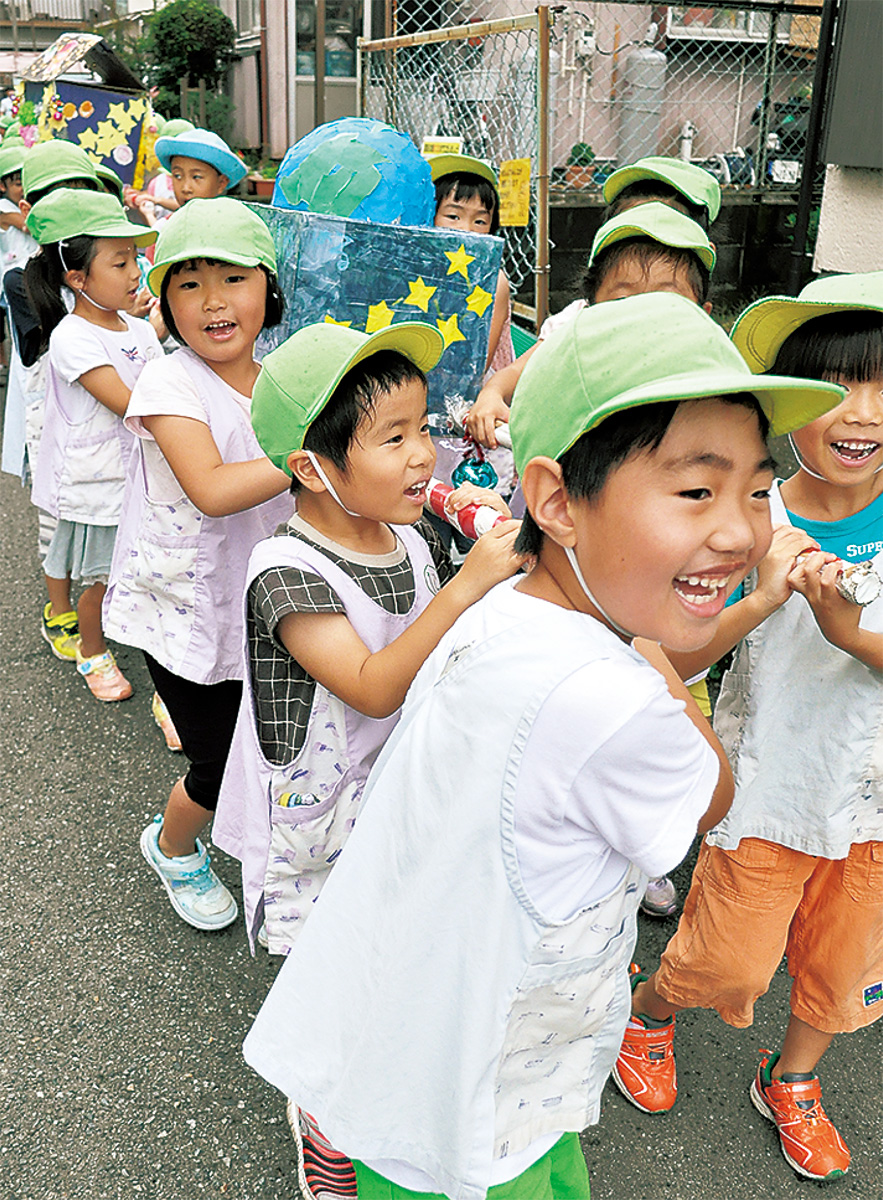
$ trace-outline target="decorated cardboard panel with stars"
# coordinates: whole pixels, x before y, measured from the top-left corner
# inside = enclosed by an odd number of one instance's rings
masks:
[[[100,87],[58,80],[52,83],[26,83],[25,94],[39,109],[38,136],[41,140],[60,137],[79,145],[94,159],[102,161],[116,172],[126,184],[134,181],[145,116],[150,112],[146,95],[133,95]]]
[[[318,321],[336,322],[370,333],[401,321],[422,320],[442,331],[446,348],[438,367],[429,376],[429,413],[442,417],[446,397],[457,395],[470,402],[478,395],[484,370],[495,290],[503,248],[501,239],[446,230],[386,225],[254,204],[253,209],[266,221],[273,235],[279,263],[279,278],[287,307],[282,324],[261,336],[260,352],[267,353],[302,326]]]

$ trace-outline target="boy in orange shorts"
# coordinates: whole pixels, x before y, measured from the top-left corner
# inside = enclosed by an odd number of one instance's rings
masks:
[[[715,727],[734,765],[736,796],[729,815],[707,835],[680,923],[653,976],[633,975],[633,1011],[613,1076],[623,1094],[645,1112],[667,1111],[675,1103],[677,1088],[673,1049],[674,1013],[686,1007],[712,1007],[731,1025],[746,1028],[784,953],[792,980],[789,1023],[780,1054],[765,1051],[749,1096],[760,1113],[776,1124],[784,1157],[799,1174],[812,1179],[835,1179],[849,1169],[849,1150],[823,1109],[816,1066],[836,1033],[855,1031],[883,1015],[883,622],[883,504],[883,272],[816,280],[795,298],[773,297],[751,306],[734,326],[733,339],[754,370],[831,380],[846,388],[842,404],[790,436],[800,469],[771,490],[774,544],[757,571],[755,586],[725,612],[717,634],[700,656],[671,656],[680,673],[691,673],[740,643],[715,712]]]

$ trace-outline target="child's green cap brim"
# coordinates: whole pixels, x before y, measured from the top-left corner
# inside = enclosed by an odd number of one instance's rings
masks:
[[[24,143],[8,145],[4,143],[0,150],[0,179],[21,171],[27,154],[27,149]]]
[[[423,322],[409,321],[394,324],[370,335],[335,323],[318,323],[303,327],[264,358],[253,392],[251,414],[254,431],[265,454],[278,467],[290,475],[288,459],[293,452],[301,449],[309,427],[324,408],[341,380],[351,368],[370,356],[385,350],[394,350],[405,356],[425,373],[437,364],[444,350],[444,340],[437,329]]]
[[[62,242],[76,236],[87,235],[93,237],[132,239],[137,247],[150,246],[156,239],[156,231],[129,222],[119,201],[107,192],[96,192],[67,188],[58,188],[36,203],[26,217],[26,228],[41,245]]]
[[[732,340],[754,372],[768,370],[773,364],[784,341],[802,325],[817,317],[843,311],[858,310],[883,312],[883,270],[867,273],[833,276],[811,282],[796,297],[780,296],[769,297],[753,303],[739,316],[731,331]]]
[[[158,129],[162,136],[171,138],[183,133],[195,130],[195,125],[184,118],[173,118],[164,122]]]
[[[80,147],[61,139],[52,139],[37,144],[30,150],[25,161],[22,181],[25,200],[34,193],[45,191],[48,187],[76,180],[87,179],[100,185],[94,164],[87,154]]]
[[[95,170],[98,177],[104,185],[110,184],[113,190],[113,194],[122,202],[124,193],[124,185],[122,180],[114,170],[100,163],[95,165]]]
[[[602,224],[595,235],[589,259],[590,266],[600,252],[616,242],[637,237],[648,237],[662,244],[678,249],[690,250],[697,256],[710,273],[714,267],[716,259],[715,251],[704,231],[699,224],[665,203],[653,201],[635,206]]]
[[[610,204],[620,192],[633,183],[646,180],[658,180],[676,189],[691,203],[707,209],[710,223],[715,220],[721,208],[721,186],[712,174],[704,169],[678,159],[664,156],[648,156],[614,171],[605,181],[603,191],[605,201]]]
[[[207,259],[247,267],[264,266],[275,274],[277,267],[275,248],[271,234],[265,222],[245,204],[231,198],[220,197],[213,199],[193,199],[175,212],[163,226],[156,247],[153,266],[148,275],[148,286],[154,295],[159,296],[165,275],[174,264],[197,259]]]
[[[452,153],[444,153],[427,156],[427,160],[430,166],[432,182],[446,175],[455,173],[459,174],[466,173],[476,175],[486,180],[497,190],[499,186],[497,176],[493,168],[489,163],[470,156]]]
[[[808,423],[840,403],[845,392],[837,385],[796,378],[753,374],[723,330],[695,303],[671,293],[649,293],[587,307],[568,325],[541,343],[525,368],[513,397],[510,426],[516,466],[520,474],[531,459],[542,455],[557,460],[583,435],[613,413],[654,403],[752,393],[769,420],[771,436],[781,435]]]
[[[247,173],[246,165],[216,133],[201,129],[191,129],[170,137],[165,130],[155,143],[155,154],[165,170],[171,171],[173,157],[186,157],[207,163],[228,179],[227,191],[240,183]]]

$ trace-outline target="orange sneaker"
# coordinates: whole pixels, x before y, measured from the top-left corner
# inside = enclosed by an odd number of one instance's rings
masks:
[[[154,691],[151,704],[151,711],[156,724],[163,734],[167,748],[173,752],[183,752],[182,743],[166,706],[158,693]]]
[[[652,1029],[648,1023],[651,1018],[633,1017],[629,1021],[612,1075],[614,1081],[619,1090],[632,1104],[645,1113],[669,1112],[677,1099],[677,1082],[673,1043],[675,1021],[673,1016],[665,1024],[653,1023]],[[631,970],[632,989],[647,976],[640,974],[633,963]]]
[[[782,1152],[789,1165],[804,1177],[817,1180],[830,1180],[846,1175],[850,1162],[850,1152],[822,1107],[820,1082],[815,1074],[787,1081],[772,1078],[771,1071],[780,1056],[762,1049],[762,1060],[750,1089],[750,1097],[754,1107],[777,1127]]]
[[[77,670],[84,678],[94,697],[101,701],[120,701],[132,696],[132,687],[120,670],[110,650],[90,657],[83,657],[81,650],[81,645],[78,640],[76,648],[76,658]]]

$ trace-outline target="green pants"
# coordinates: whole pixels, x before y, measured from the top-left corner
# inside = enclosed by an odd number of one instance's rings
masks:
[[[508,1182],[490,1188],[486,1200],[589,1200],[590,1194],[588,1173],[577,1135],[573,1132],[563,1135],[553,1147],[526,1171]],[[358,1161],[354,1161],[359,1200],[447,1200],[442,1194],[417,1192],[399,1186],[386,1179]]]

